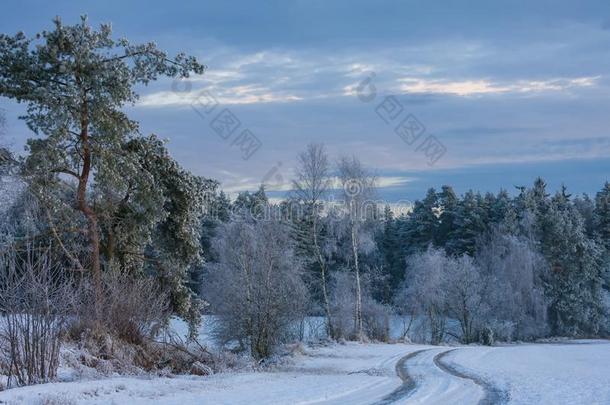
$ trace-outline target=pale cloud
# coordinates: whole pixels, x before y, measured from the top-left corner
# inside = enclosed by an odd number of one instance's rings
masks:
[[[500,83],[485,79],[473,80],[455,81],[443,79],[426,79],[412,77],[402,78],[398,80],[401,83],[399,87],[400,91],[408,93],[435,93],[448,94],[460,96],[469,96],[489,94],[514,93],[533,93],[555,91],[562,91],[578,87],[590,87],[595,85],[597,80],[602,76],[595,76],[591,77],[563,78],[544,80],[520,80],[512,82]],[[344,90],[353,92],[354,88],[347,88]]]
[[[400,186],[414,180],[414,179],[410,177],[392,176],[381,176],[377,178],[377,186],[381,188]]]
[[[221,180],[222,189],[230,196],[235,197],[239,192],[250,191],[255,191],[260,187],[262,179],[257,179],[252,177],[240,178],[236,178],[232,173],[226,172],[225,180]],[[377,176],[376,181],[376,185],[379,189],[402,186],[416,179],[412,177],[400,176]],[[273,182],[264,184],[266,191],[275,192],[287,192],[292,190],[292,184],[288,178],[279,183]],[[330,188],[333,190],[341,190],[341,180],[334,176],[330,178]]]
[[[234,86],[215,92],[212,90],[203,90],[184,92],[162,91],[142,96],[137,105],[143,107],[191,106],[197,104],[200,98],[205,94],[211,94],[220,105],[238,105],[268,103],[281,103],[298,101],[303,98],[294,95],[277,92],[262,86],[250,85],[244,85],[242,86]]]
[[[168,90],[144,95],[137,105],[146,107],[188,106],[194,102],[205,89],[215,96],[220,103],[228,105],[277,103],[288,103],[306,100],[326,99],[336,97],[355,97],[359,81],[374,74],[374,84],[380,92],[431,94],[446,94],[461,97],[513,94],[531,95],[543,93],[569,91],[573,89],[597,86],[600,76],[567,77],[535,79],[526,77],[507,79],[500,76],[483,74],[478,78],[476,73],[468,75],[470,79],[455,79],[464,76],[459,67],[463,65],[491,58],[494,50],[477,43],[459,43],[458,52],[444,43],[433,43],[426,46],[398,48],[382,52],[372,61],[370,55],[359,52],[348,52],[333,54],[302,50],[265,50],[244,54],[235,49],[227,48],[217,52],[212,52],[208,71],[203,75],[191,77],[182,87],[190,87],[190,92],[173,92],[168,84]],[[413,62],[414,55],[423,59],[418,63]]]
[[[404,78],[399,80],[402,84],[399,86],[401,91],[409,93],[436,93],[451,94],[461,96],[467,96],[477,94],[500,93],[510,91],[510,87],[497,85],[485,80],[452,81],[440,80],[433,80],[414,78]]]
[[[405,185],[410,182],[416,180],[412,177],[398,176],[376,176],[376,188],[387,188]],[[330,188],[337,190],[341,189],[341,181],[339,177],[334,176],[330,178]]]

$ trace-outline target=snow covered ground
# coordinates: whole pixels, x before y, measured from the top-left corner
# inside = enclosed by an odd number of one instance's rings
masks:
[[[349,343],[310,350],[304,355],[298,355],[292,363],[275,372],[220,374],[209,377],[143,378],[129,377],[119,377],[102,380],[46,384],[8,390],[0,393],[0,403],[19,404],[127,404],[131,405],[155,403],[160,404],[311,404],[317,403],[334,404],[369,404],[381,399],[386,395],[401,386],[401,380],[396,376],[395,365],[400,358],[413,351],[420,349],[424,346],[399,344],[392,345],[380,344],[370,344],[364,345]]]
[[[494,347],[439,347],[399,344],[339,344],[308,349],[274,371],[218,374],[210,377],[181,376],[177,377],[114,377],[105,379],[37,385],[0,392],[0,403],[17,404],[150,404],[385,404],[389,403],[422,404],[476,404],[487,396],[486,384],[500,389],[511,404],[610,404],[610,341],[575,341],[558,344],[529,344]],[[401,365],[402,380],[396,373],[397,362]],[[477,376],[479,382],[465,377]]]
[[[567,344],[538,344],[497,347],[468,347],[453,351],[446,356],[447,361],[468,372],[479,376],[506,391],[510,396],[510,403],[519,404],[610,404],[610,341],[574,341]]]

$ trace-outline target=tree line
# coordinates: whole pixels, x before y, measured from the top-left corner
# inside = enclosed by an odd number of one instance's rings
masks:
[[[375,197],[375,176],[354,157],[341,158],[332,164],[322,145],[311,145],[298,156],[292,190],[284,202],[274,205],[269,203],[263,187],[255,193],[243,192],[232,204],[223,196],[221,212],[232,212],[214,225],[215,240],[227,243],[225,232],[236,226],[256,227],[264,223],[274,223],[276,235],[286,241],[279,251],[292,256],[291,270],[299,273],[308,293],[302,296],[304,311],[294,317],[315,313],[325,316],[328,335],[334,338],[388,339],[387,316],[404,314],[426,331],[420,337],[435,344],[451,338],[465,342],[521,339],[526,340],[549,336],[598,336],[608,334],[609,251],[610,183],[606,183],[593,199],[585,195],[572,198],[564,186],[552,196],[541,178],[536,179],[531,187],[518,187],[512,197],[505,189],[496,194],[468,191],[459,197],[450,186],[428,190],[424,198],[415,202],[409,212],[395,216],[390,206],[379,206]],[[212,278],[246,266],[224,263],[223,251],[210,247]],[[223,292],[211,287],[212,304],[225,300]],[[252,248],[250,260],[256,261],[261,249]],[[286,286],[284,293],[296,300],[293,287]],[[235,255],[236,244],[227,250]]]

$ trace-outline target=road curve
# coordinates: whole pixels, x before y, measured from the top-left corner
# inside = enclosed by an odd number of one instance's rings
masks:
[[[444,370],[438,367],[434,360],[436,356],[449,350],[442,348],[435,348],[426,350],[411,358],[406,365],[409,374],[416,383],[415,389],[407,396],[395,402],[397,404],[401,403],[406,404],[434,404],[477,405],[484,397],[484,392],[483,388],[470,379],[460,377]]]
[[[376,405],[384,405],[398,403],[407,398],[416,387],[416,382],[409,374],[407,370],[406,363],[408,360],[429,349],[423,349],[408,354],[400,359],[395,365],[396,372],[403,382],[402,386],[401,386],[383,398],[379,401],[374,404]]]
[[[457,349],[453,349],[437,354],[433,359],[435,365],[446,373],[451,374],[457,377],[470,380],[479,386],[484,390],[484,397],[479,401],[478,405],[500,405],[508,403],[509,397],[508,393],[500,389],[489,382],[477,376],[458,370],[447,362],[443,360],[445,356]]]

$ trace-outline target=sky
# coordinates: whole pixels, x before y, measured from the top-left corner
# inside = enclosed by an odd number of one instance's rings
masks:
[[[58,14],[66,24],[78,23],[80,15],[87,14],[92,25],[111,22],[116,37],[126,37],[135,43],[153,41],[170,54],[181,52],[193,55],[209,67],[204,75],[181,81],[163,79],[139,89],[140,100],[126,111],[139,122],[143,134],[154,133],[167,140],[173,156],[193,173],[218,180],[228,193],[256,189],[262,181],[272,197],[281,197],[290,184],[297,153],[313,142],[324,143],[332,158],[355,154],[379,179],[380,197],[390,202],[421,199],[428,188],[451,184],[459,194],[471,189],[496,192],[502,188],[514,193],[515,186],[528,185],[540,175],[554,191],[564,183],[573,194],[597,192],[610,175],[610,3],[606,1],[345,1],[341,0],[207,1],[3,1],[0,16],[0,32],[13,34],[23,30],[28,36],[52,27],[52,19]],[[0,98],[0,108],[5,108],[9,127],[6,142],[21,150],[25,139],[33,136],[18,118],[22,107]],[[234,123],[220,130],[219,123]]]

